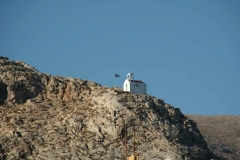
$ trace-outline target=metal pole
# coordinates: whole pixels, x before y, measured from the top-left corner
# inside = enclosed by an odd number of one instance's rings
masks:
[[[133,127],[134,135],[134,156],[135,154],[136,147],[135,144],[135,126],[133,126],[134,128]]]
[[[128,156],[127,158],[127,128],[125,123],[125,147],[126,151],[125,152],[126,156],[126,160],[127,160]]]

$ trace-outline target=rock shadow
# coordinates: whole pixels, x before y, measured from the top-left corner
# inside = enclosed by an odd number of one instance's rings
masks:
[[[0,105],[3,105],[5,101],[7,98],[8,94],[7,89],[7,85],[0,80]]]
[[[39,95],[38,94],[42,92],[43,88],[41,84],[37,83],[36,81],[32,81],[22,80],[23,81],[18,81],[9,86],[7,90],[8,92],[8,100],[13,101],[20,104],[26,102],[27,100],[35,97]]]

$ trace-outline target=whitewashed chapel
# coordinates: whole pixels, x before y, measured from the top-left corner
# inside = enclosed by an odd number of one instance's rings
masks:
[[[129,91],[130,93],[137,94],[146,94],[147,92],[146,83],[145,83],[140,80],[134,80],[134,74],[132,73],[128,73],[127,75],[127,79],[125,81],[123,85],[123,90],[125,91]]]

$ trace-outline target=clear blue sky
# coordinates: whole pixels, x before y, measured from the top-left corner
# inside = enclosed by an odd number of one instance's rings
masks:
[[[147,83],[148,93],[162,99],[181,110],[185,114],[194,114],[217,115],[223,114],[240,115],[240,0],[206,0],[202,1],[188,0],[184,1],[174,0],[167,1],[163,0],[95,0],[91,1],[83,0],[70,1],[62,0],[0,0],[0,54],[8,57],[12,60],[21,60],[33,66],[41,72],[57,75],[90,80],[112,88],[114,84],[114,72],[121,76],[115,80],[115,85],[122,86],[128,72],[134,72],[135,79],[139,79]]]

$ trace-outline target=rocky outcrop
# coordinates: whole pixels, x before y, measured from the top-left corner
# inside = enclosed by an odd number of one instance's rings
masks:
[[[194,120],[197,124],[200,131],[204,137],[207,142],[210,149],[214,152],[226,158],[227,159],[234,160],[238,160],[240,156],[240,116],[224,115],[217,116],[195,115],[186,115],[190,118]]]
[[[209,150],[206,142],[197,127],[195,122],[183,115],[179,109],[165,103],[161,99],[148,95],[131,94],[120,89],[116,89],[104,87],[99,84],[85,80],[72,78],[66,78],[40,73],[34,68],[20,61],[10,61],[8,58],[0,57],[0,119],[0,159],[19,159],[23,158],[32,159],[124,159],[125,153],[125,149],[124,140],[127,139],[128,155],[133,154],[134,144],[136,147],[136,151],[139,155],[140,159],[164,159],[169,157],[173,160],[186,159],[220,159]],[[125,133],[125,125],[127,129],[127,137]]]

